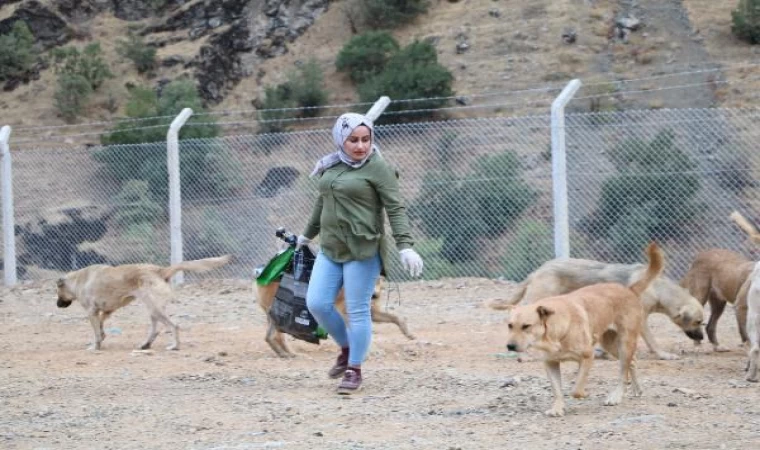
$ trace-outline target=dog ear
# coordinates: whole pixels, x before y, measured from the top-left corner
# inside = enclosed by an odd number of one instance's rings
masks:
[[[538,315],[541,320],[546,320],[550,315],[554,314],[554,311],[544,306],[538,306],[536,312],[537,310]]]
[[[57,281],[57,287],[60,288],[64,287],[65,285],[65,279],[63,278],[59,278]]]

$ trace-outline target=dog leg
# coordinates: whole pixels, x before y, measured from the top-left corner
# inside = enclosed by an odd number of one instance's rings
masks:
[[[179,327],[169,319],[164,312],[160,311],[156,311],[157,315],[157,319],[163,323],[170,328],[172,332],[173,342],[165,348],[168,350],[179,350],[180,345],[179,338]]]
[[[139,346],[140,350],[145,350],[149,349],[157,336],[158,332],[157,329],[157,325],[158,319],[152,314],[150,318],[151,322],[148,335],[144,343]]]
[[[282,358],[286,358],[294,356],[287,348],[283,338],[282,334],[277,331],[275,326],[273,322],[269,318],[267,331],[265,336],[265,340],[272,350],[276,353],[278,357]]]
[[[275,340],[279,346],[284,352],[287,358],[293,358],[297,355],[291,351],[287,342],[285,338],[285,334],[276,329],[275,334]]]
[[[106,335],[103,328],[104,326],[104,322],[109,318],[112,313],[113,312],[101,312],[100,315],[100,327],[101,341],[105,339]]]
[[[711,314],[706,327],[706,331],[709,340],[712,344],[715,352],[725,352],[730,350],[719,345],[716,334],[718,320],[725,310],[726,302],[723,301],[711,295],[709,299],[711,310]]]
[[[545,411],[545,415],[552,417],[559,417],[564,416],[564,403],[561,382],[561,378],[560,363],[555,361],[545,361],[545,369],[551,385],[554,397],[554,400],[551,409]]]
[[[754,310],[747,323],[747,327],[750,337],[751,347],[748,353],[748,364],[746,380],[752,382],[758,382],[758,371],[760,363],[760,315],[756,312]]]
[[[87,349],[96,351],[101,349],[101,344],[103,340],[102,327],[102,323],[100,317],[100,313],[97,311],[89,313],[89,320],[93,329],[95,339],[93,343]]]
[[[747,291],[745,287],[743,287],[740,291],[735,302],[735,313],[737,321],[737,326],[741,339],[743,345],[749,342],[749,339],[747,331],[747,317],[748,313],[747,296]],[[750,282],[746,282],[745,286],[749,286]]]
[[[408,339],[413,340],[417,338],[414,335],[410,333],[406,324],[404,320],[395,315],[375,308],[373,303],[371,311],[371,317],[373,322],[380,323],[393,323],[397,325],[400,330]]]
[[[578,373],[576,380],[574,389],[571,395],[575,398],[586,398],[587,394],[585,391],[585,386],[587,382],[589,373],[591,368],[593,364],[593,351],[591,356],[587,358],[582,359],[579,364],[579,368]]]
[[[677,360],[680,358],[676,355],[659,349],[655,340],[648,325],[647,317],[645,317],[643,321],[641,331],[641,335],[643,339],[648,347],[650,351],[656,355],[658,359],[665,360]]]
[[[632,372],[632,363],[635,352],[637,341],[637,336],[621,329],[617,334],[617,344],[619,360],[619,381],[615,387],[609,393],[604,403],[605,406],[612,406],[620,404],[623,398],[628,377],[630,374],[632,384],[636,384],[634,390],[638,388],[638,391],[640,391],[636,377],[635,372]]]

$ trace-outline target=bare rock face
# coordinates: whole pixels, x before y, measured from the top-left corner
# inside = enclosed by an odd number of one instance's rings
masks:
[[[73,38],[74,33],[65,20],[55,12],[43,5],[38,0],[29,0],[19,6],[12,16],[0,21],[0,34],[6,34],[10,32],[14,23],[19,20],[26,22],[35,38],[36,43],[45,49],[63,45]]]
[[[147,18],[156,13],[155,7],[152,5],[155,3],[150,0],[112,0],[114,14],[117,18],[128,21],[134,21]]]
[[[53,0],[53,4],[61,15],[72,22],[79,22],[90,19],[99,13],[108,10],[111,6],[110,0]]]

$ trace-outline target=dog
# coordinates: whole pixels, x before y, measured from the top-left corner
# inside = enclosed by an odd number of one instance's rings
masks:
[[[739,333],[743,344],[747,341],[746,321],[747,317],[747,292],[749,288],[749,277],[754,267],[754,263],[738,253],[723,249],[709,249],[698,253],[680,284],[685,288],[703,305],[710,302],[711,312],[706,328],[706,332],[709,340],[716,352],[730,351],[729,349],[720,345],[716,335],[718,321],[723,312],[727,303],[734,303]]]
[[[582,287],[567,294],[545,298],[531,304],[513,307],[508,322],[507,350],[521,353],[533,348],[543,353],[545,368],[552,387],[554,401],[551,408],[544,413],[551,417],[563,416],[565,406],[562,393],[560,363],[567,360],[579,362],[579,370],[572,395],[576,398],[586,398],[585,385],[594,360],[594,345],[599,344],[608,352],[618,358],[620,366],[619,381],[605,399],[604,405],[618,405],[622,400],[626,386],[626,380],[630,377],[633,396],[642,395],[633,362],[638,338],[644,319],[640,296],[660,274],[664,267],[662,251],[653,242],[647,249],[649,263],[643,276],[629,287],[619,283],[600,283]]]
[[[94,332],[95,339],[89,350],[100,350],[105,336],[102,326],[112,313],[135,300],[139,300],[146,305],[150,313],[151,323],[147,339],[138,348],[149,349],[157,336],[157,323],[161,322],[172,330],[173,341],[166,349],[171,350],[179,350],[178,326],[171,321],[165,312],[165,306],[174,295],[169,279],[179,271],[203,272],[220,267],[230,262],[230,255],[225,256],[184,262],[166,267],[149,264],[129,264],[116,266],[102,265],[93,265],[69,273],[57,280],[57,307],[66,309],[77,299],[87,312]]]
[[[257,298],[257,302],[267,316],[268,324],[265,340],[275,353],[282,358],[288,358],[296,356],[289,348],[284,338],[284,334],[276,328],[273,320],[269,317],[268,312],[274,301],[275,295],[279,286],[279,280],[263,286],[256,284]],[[371,302],[371,313],[372,321],[378,323],[392,323],[396,324],[404,336],[411,340],[415,339],[414,335],[410,333],[404,320],[393,314],[380,309],[379,301],[383,290],[384,279],[382,276],[377,279]],[[342,288],[338,294],[335,301],[338,311],[346,318],[344,292]]]
[[[641,264],[610,264],[592,260],[567,258],[551,260],[537,269],[518,285],[515,294],[509,299],[489,303],[490,307],[497,310],[506,309],[521,302],[530,303],[551,296],[566,294],[583,287],[599,283],[618,283],[630,286],[641,278],[645,266]],[[684,289],[668,277],[660,276],[653,281],[640,297],[644,311],[644,322],[640,333],[650,351],[662,360],[676,360],[678,356],[660,349],[647,323],[647,319],[650,314],[659,313],[665,314],[691,339],[696,342],[701,342],[703,338],[701,326],[704,319],[703,306]]]
[[[758,369],[760,365],[760,263],[756,263],[752,272],[749,278],[750,282],[747,295],[747,306],[748,312],[746,325],[750,346],[748,354],[748,362],[746,380],[752,382],[758,382]]]

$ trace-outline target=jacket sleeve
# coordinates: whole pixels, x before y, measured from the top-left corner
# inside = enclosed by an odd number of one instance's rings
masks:
[[[383,161],[382,167],[377,171],[377,175],[373,178],[376,191],[388,216],[392,234],[398,250],[410,248],[414,245],[414,241],[411,235],[411,228],[403,201],[399,190],[399,186],[396,171]]]
[[[312,239],[318,235],[320,231],[321,220],[321,216],[323,205],[323,198],[320,194],[313,208],[311,216],[303,233],[304,236],[309,239]]]

